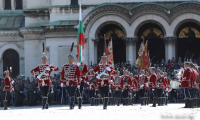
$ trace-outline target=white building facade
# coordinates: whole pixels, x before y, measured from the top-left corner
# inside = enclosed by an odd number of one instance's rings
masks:
[[[185,53],[189,50],[191,54],[195,54],[194,58],[198,59],[198,51],[200,50],[198,46],[200,35],[200,4],[199,0],[194,1],[188,0],[159,0],[159,2],[152,0],[81,0],[82,8],[82,14],[84,26],[85,38],[86,46],[83,52],[84,62],[89,65],[98,63],[101,55],[103,54],[103,35],[105,34],[108,41],[110,35],[113,39],[114,58],[115,62],[124,62],[128,61],[132,64],[136,61],[138,49],[143,39],[149,41],[149,50],[151,58],[155,56],[155,61],[159,61],[162,59],[168,60],[174,57],[176,60],[180,57],[184,60]],[[63,64],[67,63],[67,58],[72,42],[75,42],[73,54],[76,54],[77,31],[79,16],[79,11],[78,0],[0,0],[0,54],[1,58],[0,65],[0,76],[3,76],[3,70],[8,69],[5,67],[12,67],[14,76],[21,74],[25,74],[26,77],[31,77],[30,71],[39,64],[41,64],[42,48],[43,41],[45,44],[46,53],[49,59],[49,64],[56,65],[61,69]]]

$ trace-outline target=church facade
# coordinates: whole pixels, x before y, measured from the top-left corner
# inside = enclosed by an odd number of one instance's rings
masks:
[[[99,1],[93,0],[81,0],[82,8],[82,15],[84,27],[85,39],[85,50],[83,51],[84,61],[87,65],[99,63],[101,54],[103,56],[104,40],[104,34],[106,37],[106,42],[110,41],[112,36],[113,46],[114,62],[124,62],[129,61],[131,65],[136,61],[141,42],[148,40],[149,42],[148,46],[150,57],[155,62],[159,62],[163,59],[167,60],[173,58],[177,60],[180,56],[183,62],[186,52],[195,59],[199,59],[200,43],[200,1],[182,0],[161,0],[157,2],[154,0],[133,0],[103,0]],[[70,52],[70,48],[73,41],[75,44],[73,54],[76,54],[77,32],[79,16],[79,0],[5,0],[0,0],[0,54],[1,58],[0,63],[0,76],[3,76],[3,70],[12,67],[13,76],[21,75],[23,74],[27,77],[31,77],[31,69],[41,63],[42,49],[42,43],[45,43],[46,53],[49,59],[48,63],[57,66],[61,69],[62,65],[68,62],[67,57]]]

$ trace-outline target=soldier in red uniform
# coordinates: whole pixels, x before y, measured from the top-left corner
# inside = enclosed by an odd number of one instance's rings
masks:
[[[129,88],[132,93],[131,104],[134,104],[135,99],[136,95],[136,91],[138,90],[138,86],[139,86],[135,78],[135,76],[134,78],[132,72],[130,75],[132,83],[130,87],[131,88]]]
[[[79,109],[81,109],[82,103],[82,93],[85,82],[86,77],[88,73],[88,68],[86,64],[82,62],[80,62],[78,54],[76,55],[77,63],[78,67],[79,65],[80,75],[81,78],[80,79],[81,81],[80,90],[78,88],[76,92],[77,94],[77,98]]]
[[[5,72],[4,70],[5,77],[4,81],[5,85],[4,90],[2,90],[6,92],[5,96],[5,100],[3,101],[4,105],[4,110],[7,110],[7,99],[6,101],[7,96],[7,92],[12,92],[13,94],[14,90],[14,89],[12,85],[14,82],[15,81],[8,76],[10,75],[8,70],[6,70]]]
[[[122,77],[120,75],[119,77],[120,71],[116,71],[114,72],[113,73],[114,77],[113,78],[113,84],[110,86],[112,86],[112,90],[114,90],[115,96],[116,97],[114,101],[118,101],[116,102],[117,104],[118,107],[120,105],[122,90],[123,90],[123,86],[124,82]]]
[[[74,107],[75,93],[77,88],[78,88],[80,93],[80,71],[78,66],[73,62],[74,60],[74,55],[70,54],[69,56],[68,54],[68,62],[70,63],[68,63],[64,65],[63,65],[61,73],[60,84],[61,82],[61,86],[62,88],[65,84],[67,88],[67,92],[69,93],[70,106],[70,109],[74,109]]]
[[[144,70],[140,70],[140,73],[138,82],[139,94],[140,98],[141,106],[145,105],[146,101],[145,92],[147,87],[146,84],[148,81],[146,74],[145,76],[145,71]]]
[[[45,54],[44,52],[42,58],[41,56],[42,62],[42,63],[43,64],[39,65],[31,70],[32,75],[36,78],[37,78],[38,83],[40,87],[40,90],[42,94],[43,101],[43,105],[42,109],[46,108],[47,110],[48,108],[48,94],[49,88],[52,84],[50,77],[51,72],[53,71],[57,71],[60,69],[56,66],[52,66],[48,64],[47,65],[48,58]],[[37,73],[38,71],[39,75]]]
[[[95,76],[90,74],[91,75],[87,75],[86,79],[88,87],[87,85],[87,88],[88,92],[91,105],[92,106],[93,106],[95,101],[94,100],[96,86],[96,82],[94,81],[89,82],[91,81],[89,80],[93,80],[91,79],[95,78]],[[91,68],[90,73],[92,70]]]
[[[168,101],[168,92],[172,90],[171,89],[169,86],[170,84],[170,80],[171,79],[167,78],[167,74],[165,71],[163,74],[164,76],[162,81],[164,82],[163,86],[164,84],[164,104],[167,105]]]
[[[92,71],[93,74],[97,74],[95,73],[98,72],[100,74],[95,77],[98,79],[97,83],[99,87],[100,93],[103,99],[104,99],[103,102],[104,102],[103,105],[103,109],[107,109],[108,100],[108,96],[110,84],[110,78],[109,78],[113,70],[113,66],[112,68],[111,65],[107,64],[107,56],[102,56],[101,58],[102,64],[97,65]]]
[[[193,63],[190,62],[189,67],[191,71],[190,82],[189,88],[190,86],[189,90],[190,96],[189,105],[190,103],[190,108],[193,108],[195,103],[195,99],[193,98],[195,98],[195,94],[196,90],[195,91],[196,85],[196,77]]]
[[[123,73],[122,77],[124,81],[123,92],[123,105],[128,105],[129,104],[129,100],[128,95],[129,89],[132,84],[132,81],[129,75],[127,70],[124,70]]]
[[[150,87],[154,98],[153,99],[153,106],[151,107],[156,107],[157,99],[157,81],[156,83],[157,79],[158,79],[156,74],[155,73],[155,68],[153,67],[151,67],[150,70],[151,75],[149,79],[149,87]]]
[[[183,76],[179,79],[182,81],[181,88],[183,88],[185,96],[185,108],[186,108],[190,107],[190,103],[189,105],[190,101],[189,102],[190,96],[189,92],[190,84],[190,79],[192,75],[192,72],[190,68],[189,67],[190,62],[189,64],[189,62],[185,62],[184,65],[184,69],[185,69],[183,73]]]
[[[192,89],[191,87],[192,91],[192,96],[193,100],[192,104],[193,103],[192,107],[197,107],[197,97],[198,97],[196,93],[197,93],[197,88],[196,87],[197,85],[196,80],[197,82],[198,73],[196,69],[197,69],[193,63],[190,63],[190,67],[192,70],[193,76],[192,85],[191,83],[192,87],[191,85]]]

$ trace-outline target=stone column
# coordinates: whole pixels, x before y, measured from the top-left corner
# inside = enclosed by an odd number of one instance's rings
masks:
[[[45,40],[40,36],[44,36],[42,30],[38,29],[27,30],[28,28],[26,29],[20,29],[20,32],[23,34],[24,38],[24,57],[25,71],[25,75],[26,77],[30,77],[31,79],[32,75],[31,72],[29,72],[39,64],[41,64],[42,48],[42,40]],[[21,59],[20,60],[21,62]]]
[[[171,61],[172,57],[176,58],[177,57],[176,54],[176,45],[177,37],[175,36],[165,36],[163,40],[164,40],[165,44],[165,56],[166,62],[169,58]]]
[[[89,65],[91,62],[92,61],[93,64],[98,64],[97,61],[98,61],[97,54],[97,45],[99,41],[99,38],[97,37],[94,39],[92,39],[94,46],[94,47],[93,51],[90,47],[89,50],[90,52],[91,50],[94,52],[94,56],[92,55],[94,57],[94,61],[90,60],[89,58]],[[90,53],[89,55],[91,55]]]
[[[132,66],[133,64],[136,60],[136,43],[138,39],[137,37],[127,37],[124,39],[126,46],[126,61],[129,61]]]
[[[4,0],[0,0],[0,11],[3,12],[5,4]]]
[[[16,1],[15,0],[11,0],[11,8],[12,12],[16,12],[15,11],[16,2],[15,4]]]

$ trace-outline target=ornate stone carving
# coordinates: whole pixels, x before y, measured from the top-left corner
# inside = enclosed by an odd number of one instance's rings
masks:
[[[91,40],[97,43],[99,42],[99,37],[94,38],[96,39],[93,39]]]
[[[177,38],[176,36],[166,36],[164,37],[163,38],[164,42],[168,42],[168,43],[172,42],[176,42]]]
[[[125,43],[133,43],[137,42],[138,38],[139,37],[125,37],[124,40]]]

